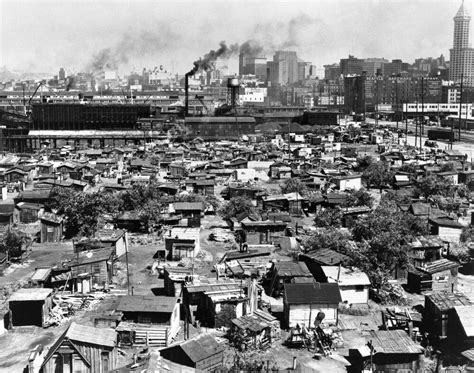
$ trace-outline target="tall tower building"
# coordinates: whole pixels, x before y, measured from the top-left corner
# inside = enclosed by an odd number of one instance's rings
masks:
[[[460,82],[463,77],[463,83],[467,86],[474,86],[474,49],[469,47],[470,21],[471,18],[465,6],[463,1],[459,9],[454,18],[454,32],[453,47],[450,51],[450,64],[449,79],[455,82]]]

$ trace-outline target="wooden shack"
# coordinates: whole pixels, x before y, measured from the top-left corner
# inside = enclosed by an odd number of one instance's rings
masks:
[[[182,296],[182,290],[186,282],[190,281],[192,278],[193,272],[192,268],[180,267],[175,267],[165,266],[163,270],[165,295],[170,296],[174,296],[178,297]]]
[[[458,268],[462,266],[459,263],[444,259],[437,260],[415,268],[408,271],[407,285],[411,292],[420,293],[424,291],[446,291],[453,292],[457,290]]]
[[[34,223],[38,221],[44,210],[44,206],[41,204],[37,204],[20,202],[15,206],[18,211],[18,221],[25,224]]]
[[[194,338],[186,341],[174,346],[165,348],[160,350],[160,354],[163,358],[182,365],[193,368],[200,372],[214,372],[223,367],[224,361],[224,354],[225,346],[217,341],[214,337],[208,334],[202,334]]]
[[[106,288],[112,279],[114,272],[114,258],[113,249],[109,248],[94,250],[77,253],[73,260],[67,264],[71,271],[70,275],[72,291],[82,293],[88,293],[96,289],[102,289]]]
[[[123,316],[122,320],[116,329],[119,334],[119,342],[124,345],[141,346],[166,346],[170,345],[180,329],[180,304],[177,298],[173,297],[157,296],[145,296],[133,295],[133,296],[122,296],[115,311],[122,312]]]
[[[453,243],[459,243],[460,239],[464,226],[457,221],[449,217],[439,217],[437,218],[429,218],[429,222],[431,230],[431,235],[438,235],[442,241]]]
[[[423,360],[423,355],[424,349],[413,341],[405,331],[401,330],[379,330],[377,331],[369,331],[370,335],[367,337],[369,349],[372,348],[372,355],[373,371],[378,372],[422,372],[424,367]]]
[[[302,326],[304,324],[308,327],[313,327],[315,319],[319,312],[323,312],[325,316],[324,322],[338,324],[338,306],[342,299],[340,293],[338,284],[334,283],[320,283],[314,282],[312,283],[288,283],[284,284],[284,325],[287,327],[294,327],[298,325]]]
[[[52,243],[61,241],[63,236],[63,217],[52,213],[45,212],[40,218],[41,224],[41,243],[47,242],[51,242]]]
[[[341,294],[342,302],[349,304],[367,304],[369,299],[369,289],[371,284],[367,274],[355,268],[348,268],[340,266],[322,266],[322,269],[326,277],[326,282],[331,283],[337,283]]]
[[[462,293],[457,292],[453,293],[449,292],[437,292],[425,296],[425,311],[424,320],[427,330],[442,338],[448,337],[448,328],[450,312],[457,306],[469,306],[473,304],[468,297]]]
[[[442,251],[445,245],[438,236],[420,236],[415,238],[409,245],[410,249],[410,253],[409,254],[410,260],[414,267],[420,267],[425,265],[431,262],[441,259]]]
[[[201,219],[204,215],[205,205],[203,202],[174,202],[170,207],[170,212],[177,214],[182,216],[182,218],[187,219],[187,227],[200,227],[201,223]]]
[[[280,237],[286,236],[287,226],[287,222],[271,221],[270,220],[264,221],[252,221],[249,219],[244,219],[241,223],[241,227],[245,234],[245,241],[249,244],[272,244],[276,243],[280,241]]]
[[[233,280],[221,280],[211,283],[209,278],[200,282],[196,281],[186,284],[183,290],[183,300],[185,311],[192,322],[196,319],[204,323],[208,320],[208,303],[206,293],[212,293],[240,291],[245,285],[240,282],[237,282]]]
[[[281,261],[273,263],[271,268],[268,273],[267,278],[267,288],[270,295],[280,296],[282,293],[284,284],[288,283],[303,282],[313,282],[314,278],[304,262]]]
[[[42,364],[40,372],[45,373],[70,372],[81,373],[105,373],[117,367],[118,356],[116,342],[117,338],[116,333],[113,329],[105,328],[97,328],[78,324],[73,321],[69,327],[56,341],[49,350]]]
[[[234,340],[240,341],[238,346],[240,350],[254,349],[263,348],[271,346],[278,337],[280,332],[280,324],[278,320],[268,313],[260,310],[256,310],[251,314],[245,315],[238,318],[232,319],[231,334]]]
[[[167,260],[180,260],[183,258],[193,258],[200,252],[200,228],[189,228],[175,227],[171,229],[165,237],[165,246],[167,253]]]
[[[13,293],[9,299],[10,322],[12,327],[21,326],[33,325],[42,327],[45,326],[46,320],[52,308],[52,289],[44,288],[22,288]]]

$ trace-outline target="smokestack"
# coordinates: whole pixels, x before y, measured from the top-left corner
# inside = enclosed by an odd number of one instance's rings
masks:
[[[189,97],[189,73],[185,74],[185,102],[184,117],[186,118],[188,116],[189,102],[188,103]]]

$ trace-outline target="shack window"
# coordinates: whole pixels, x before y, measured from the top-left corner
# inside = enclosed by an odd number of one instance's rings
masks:
[[[109,352],[102,352],[101,355],[101,372],[103,373],[108,372],[110,368],[109,365]]]
[[[357,292],[360,292],[364,291],[365,287],[364,285],[357,285],[356,284],[355,289]]]

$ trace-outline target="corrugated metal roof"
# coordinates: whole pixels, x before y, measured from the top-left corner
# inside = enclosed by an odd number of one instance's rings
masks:
[[[307,266],[306,263],[302,262],[283,261],[281,262],[276,262],[274,265],[279,277],[313,277]]]
[[[117,335],[115,330],[108,328],[98,328],[79,324],[72,322],[66,334],[67,338],[73,341],[77,341],[102,346],[115,347]]]
[[[185,119],[185,123],[187,124],[198,123],[219,124],[224,123],[232,124],[239,123],[255,123],[255,118],[251,117],[190,117]]]
[[[327,248],[323,248],[313,252],[307,253],[301,256],[302,259],[307,258],[319,264],[324,265],[338,265],[341,263],[348,261],[349,257],[345,255],[332,250]]]
[[[185,342],[180,345],[181,348],[188,356],[193,362],[197,362],[207,358],[221,352],[225,349],[224,345],[217,342],[215,338],[208,334],[202,334],[197,337],[193,339],[189,340]]]
[[[177,298],[173,297],[159,296],[144,296],[134,295],[132,296],[126,296],[120,297],[119,304],[116,309],[117,311],[128,312],[157,312],[172,313],[175,306],[177,302]]]
[[[272,326],[272,323],[256,314],[251,314],[249,315],[245,315],[241,317],[237,318],[231,320],[232,323],[241,329],[247,330],[246,329],[250,330],[254,332],[259,332],[267,328]],[[272,318],[275,320],[277,318]],[[267,315],[271,317],[271,315]]]
[[[422,267],[417,267],[418,270],[431,274],[432,274],[450,269],[459,267],[461,266],[459,263],[448,260],[443,258],[444,259],[437,260],[429,263]]]
[[[186,289],[188,293],[198,293],[202,292],[203,293],[205,292],[218,291],[237,290],[243,287],[245,287],[241,284],[236,282],[227,282],[225,283],[221,283],[194,285],[190,285],[186,286]]]
[[[443,311],[447,311],[457,306],[471,305],[472,303],[468,297],[462,293],[459,292],[453,293],[445,291],[443,292],[438,292],[427,295],[426,296],[439,310]]]
[[[284,284],[285,301],[289,304],[337,304],[342,301],[338,284],[334,283],[318,283],[315,282],[311,283],[298,283],[294,284],[288,283]]]
[[[390,354],[419,354],[423,352],[423,348],[419,345],[412,341],[412,340],[405,331],[401,330],[383,330],[381,331],[370,331],[370,339],[375,350],[375,354],[379,353]]]

